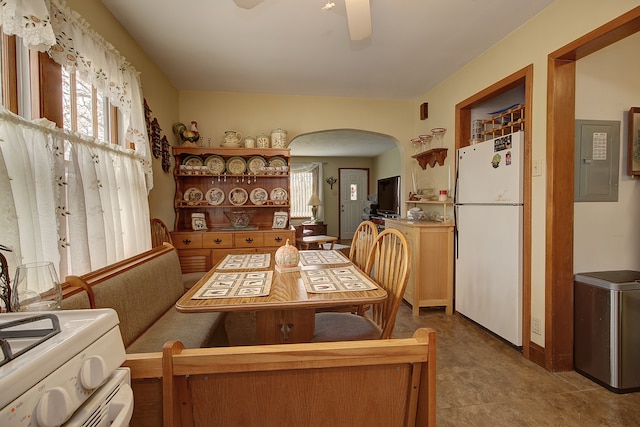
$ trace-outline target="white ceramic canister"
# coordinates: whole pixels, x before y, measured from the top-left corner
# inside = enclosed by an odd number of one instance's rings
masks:
[[[256,142],[254,138],[250,136],[248,136],[243,139],[245,149],[246,148],[255,148],[255,146]]]
[[[260,148],[269,148],[270,146],[270,140],[269,136],[263,133],[260,133],[256,138],[257,147]]]
[[[278,127],[277,129],[272,130],[271,135],[271,148],[287,148],[287,131]]]

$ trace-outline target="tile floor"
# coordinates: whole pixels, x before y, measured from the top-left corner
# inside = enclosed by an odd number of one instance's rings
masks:
[[[459,315],[447,316],[442,309],[422,309],[419,317],[413,317],[409,306],[403,303],[398,314],[394,337],[409,337],[418,327],[431,327],[437,332],[437,426],[640,426],[640,393],[619,394],[613,393],[575,372],[551,373],[522,357],[520,352]]]

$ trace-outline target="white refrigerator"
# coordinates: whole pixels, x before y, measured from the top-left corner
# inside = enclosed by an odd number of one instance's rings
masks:
[[[455,307],[457,311],[516,346],[522,346],[522,277],[523,203],[523,132],[511,134],[459,149],[455,202],[456,240],[456,256]]]

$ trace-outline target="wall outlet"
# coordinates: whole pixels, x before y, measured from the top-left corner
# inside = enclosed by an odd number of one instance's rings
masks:
[[[542,174],[542,164],[540,159],[534,159],[532,163],[532,176],[541,176]]]
[[[541,335],[541,330],[540,319],[534,317],[533,319],[532,317],[531,328],[532,333],[539,335]]]

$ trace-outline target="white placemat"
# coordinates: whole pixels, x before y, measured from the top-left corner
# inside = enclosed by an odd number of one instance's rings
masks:
[[[255,272],[214,272],[212,276],[194,295],[191,299],[233,298],[265,296],[269,295],[273,273],[272,271],[259,271]]]
[[[344,292],[353,291],[362,291],[373,290],[377,288],[375,284],[361,273],[356,267],[352,266],[346,267],[339,267],[314,270],[301,270],[301,276],[307,292],[312,293]]]
[[[350,263],[349,259],[341,252],[336,250],[303,250],[299,251],[300,259],[300,263],[302,266],[317,265],[325,265],[332,264],[337,265]]]
[[[216,268],[216,270],[232,270],[255,269],[265,269],[270,267],[270,254],[266,253],[261,254],[228,254]]]

